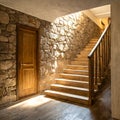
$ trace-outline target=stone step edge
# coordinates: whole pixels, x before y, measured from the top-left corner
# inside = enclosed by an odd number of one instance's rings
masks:
[[[46,90],[45,93],[48,93],[57,94],[59,98],[59,94],[60,95],[68,97],[75,98],[88,101],[89,99],[90,98],[78,95],[71,94],[67,93],[61,92],[50,90]]]
[[[71,66],[76,67],[83,67],[88,68],[88,66],[84,65],[68,65],[65,67],[69,66],[68,67],[70,66],[73,67]]]
[[[84,77],[89,78],[89,76],[85,75],[73,74],[66,74],[68,73],[64,74],[66,73],[62,73],[59,75],[71,76],[80,77]]]
[[[85,84],[83,83],[88,84],[90,84],[88,83],[90,82],[77,80],[69,79],[57,78],[54,80],[58,81],[62,81],[71,82],[82,83]]]
[[[89,89],[85,88],[78,87],[70,86],[63,85],[57,84],[51,84],[51,86],[64,88],[69,89],[76,90],[89,92]]]
[[[88,70],[79,70],[69,69],[65,68],[64,70],[63,68],[63,71],[67,70],[68,71],[73,71],[76,72],[74,71],[79,72],[84,72],[88,73]]]

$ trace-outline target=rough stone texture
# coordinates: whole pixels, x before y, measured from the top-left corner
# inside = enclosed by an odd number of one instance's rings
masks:
[[[0,42],[8,42],[8,38],[4,36],[0,36]]]
[[[8,32],[12,32],[16,30],[16,25],[14,24],[8,24],[7,29]]]
[[[24,14],[14,10],[8,8],[1,5],[0,6],[0,104],[8,103],[12,101],[16,100],[16,40],[17,42],[16,37],[16,28],[18,23],[37,28],[41,27],[40,26],[40,20],[31,16],[27,15]]]
[[[56,77],[58,73],[62,71],[63,67],[67,64],[71,62],[77,53],[79,53],[89,41],[90,39],[94,37],[98,37],[99,35],[100,30],[96,24],[91,21],[88,17],[81,13],[78,13],[58,18],[52,23],[42,20],[39,19],[25,14],[8,8],[1,5],[0,6],[0,104],[9,103],[15,100],[16,100],[16,47],[17,39],[16,34],[17,36],[16,28],[18,23],[22,24],[36,28],[38,28],[40,34],[38,42],[39,42],[39,47],[38,52],[39,56],[38,58],[39,62],[38,67],[39,68],[38,75],[38,81],[40,81],[39,90],[40,93],[43,93],[45,89],[49,89],[51,83],[54,83],[54,78]]]
[[[41,25],[40,31],[41,35],[41,49],[43,49],[39,51],[41,55],[41,60],[40,64],[41,64],[40,70],[41,75],[43,78],[47,76],[47,75],[50,76],[49,74],[53,72],[58,73],[62,71],[63,67],[71,61],[85,46],[91,39],[91,38],[98,37],[100,34],[100,30],[96,24],[92,22],[89,18],[82,13],[75,13],[77,14],[73,14],[65,16],[58,18],[52,23],[45,24],[44,21]]]
[[[2,11],[0,11],[0,23],[4,24],[8,24],[9,22],[9,17],[7,13]]]

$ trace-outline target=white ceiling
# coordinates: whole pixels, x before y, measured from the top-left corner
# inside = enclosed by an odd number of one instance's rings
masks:
[[[98,6],[107,5],[105,4],[110,4],[110,0],[0,0],[0,4],[7,6],[14,9],[28,14],[39,18],[45,20],[49,21],[53,21],[55,18],[72,13],[87,9],[93,8]]]
[[[101,18],[110,17],[111,13],[111,6],[110,5],[106,5],[104,6],[91,9],[90,10],[96,17]]]

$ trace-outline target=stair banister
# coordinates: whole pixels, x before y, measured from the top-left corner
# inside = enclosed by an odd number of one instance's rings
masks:
[[[106,26],[106,28],[100,37],[96,44],[90,52],[88,56],[89,59],[93,54],[94,52],[97,48],[101,42],[106,32],[110,26],[110,23],[107,28]]]
[[[97,89],[98,91],[98,84],[99,84],[103,81],[101,81],[104,77],[105,76],[104,73],[106,70],[108,66],[109,65],[111,52],[110,47],[110,23],[107,28],[106,26],[106,28],[100,37],[96,44],[90,52],[88,56],[89,68],[89,92],[90,90],[89,95],[89,104],[93,104],[92,103],[94,97],[94,93]]]

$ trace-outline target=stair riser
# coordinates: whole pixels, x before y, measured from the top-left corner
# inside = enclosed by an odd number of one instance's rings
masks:
[[[80,52],[83,52],[87,50],[92,50],[94,46],[95,45],[91,46],[86,46],[83,51]]]
[[[62,95],[51,93],[46,93],[47,96],[56,98],[59,99],[57,98],[64,100],[70,101],[76,103],[84,104],[85,105],[89,105],[89,101],[87,100],[82,100],[77,98],[67,97]]]
[[[88,64],[88,62],[75,61],[71,62],[72,65],[83,65],[87,66]]]
[[[84,51],[79,54],[77,55],[82,55],[83,54],[88,55],[89,53],[89,51]]]
[[[81,57],[82,58],[86,58],[87,59],[88,58],[88,54],[78,54],[77,57],[80,58]]]
[[[73,60],[78,61],[83,61],[88,62],[88,58],[76,58]]]
[[[70,69],[77,70],[88,70],[88,67],[76,66],[67,66],[66,69]]]
[[[78,90],[67,88],[58,87],[54,86],[51,86],[51,89],[55,91],[63,92],[72,94],[84,96],[88,97],[89,96],[89,92],[87,91]]]
[[[86,52],[82,52],[79,54],[77,55],[82,55],[89,56],[87,55],[91,52],[89,51],[84,51]]]
[[[87,44],[93,44],[97,43],[97,39],[96,41],[91,41]]]
[[[61,78],[70,79],[75,80],[88,81],[90,79],[87,77],[76,76],[64,75],[60,75]]]
[[[63,73],[72,74],[77,74],[84,75],[88,75],[88,72],[75,71],[69,70],[64,70]]]
[[[85,46],[87,47],[84,48],[91,48],[95,46],[95,43],[91,43]]]
[[[68,82],[57,80],[56,81],[57,85],[58,84],[70,86],[79,87],[85,88],[89,88],[89,84],[87,83],[82,83],[70,82],[66,81]]]

